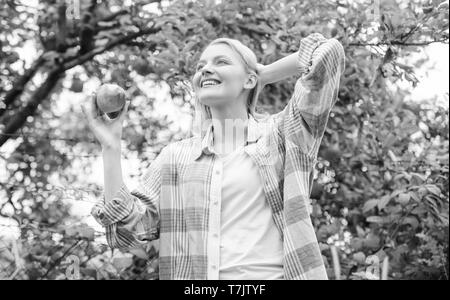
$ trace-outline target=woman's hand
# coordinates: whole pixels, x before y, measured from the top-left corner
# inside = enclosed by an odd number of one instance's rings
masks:
[[[125,118],[129,105],[128,100],[119,115],[119,116],[114,119],[107,118],[105,114],[100,111],[97,105],[96,100],[96,94],[94,93],[89,98],[86,104],[82,106],[82,110],[87,120],[88,125],[101,145],[103,150],[120,150],[121,147],[120,144],[122,136],[122,132],[123,122]]]
[[[258,83],[258,93],[262,91],[260,90],[263,90],[266,84],[268,83],[267,80],[266,72],[267,68],[265,65],[257,63],[257,67],[256,71],[258,76],[259,85]]]
[[[257,63],[257,67],[256,70],[258,77],[260,81],[260,85],[263,86],[264,86],[268,83],[265,82],[265,74],[266,66],[262,64]]]
[[[317,47],[312,54],[311,61],[311,66],[309,71],[302,79],[302,85],[307,88],[311,90],[319,90],[327,84],[329,80],[335,76],[337,72],[342,72],[342,68],[344,64],[344,60],[343,59],[344,55],[340,56],[338,51],[336,50],[337,46],[335,46],[338,41],[334,39],[329,39],[329,40],[322,42],[322,44]]]

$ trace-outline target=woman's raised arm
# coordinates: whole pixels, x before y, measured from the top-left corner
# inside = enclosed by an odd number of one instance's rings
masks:
[[[318,33],[313,33],[300,41],[299,51],[281,59],[267,66],[260,67],[260,75],[262,83],[271,83],[296,74],[298,78],[293,94],[285,109],[276,116],[279,131],[284,139],[296,145],[307,155],[316,156],[328,119],[331,110],[337,98],[340,78],[345,66],[345,56],[343,47],[340,42],[335,39],[327,39]]]
[[[265,66],[260,64],[258,66],[258,72],[262,86],[280,81],[289,77],[299,74],[298,59],[298,53],[293,53],[274,62],[270,64]]]
[[[93,208],[91,213],[98,222],[105,227],[107,242],[113,248],[118,248],[124,250],[141,246],[148,241],[155,239],[159,236],[159,201],[160,183],[161,155],[156,158],[140,181],[136,191],[129,191],[123,181],[121,158],[121,148],[122,126],[129,103],[125,107],[117,118],[113,119],[106,118],[99,110],[94,95],[83,109],[90,128],[101,144],[103,157],[104,177],[104,197]]]

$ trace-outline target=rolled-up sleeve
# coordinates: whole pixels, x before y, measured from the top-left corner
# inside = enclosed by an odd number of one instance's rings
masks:
[[[140,180],[137,189],[130,192],[124,183],[110,201],[106,202],[104,198],[92,208],[91,214],[106,230],[106,238],[108,243],[111,248],[117,248],[124,251],[141,246],[147,242],[158,238],[160,221],[159,208],[161,185],[161,169],[165,154],[164,149],[153,162]]]
[[[331,110],[336,101],[339,88],[340,77],[345,69],[345,55],[343,47],[340,42],[335,39],[327,39],[318,33],[313,33],[300,41],[298,55],[299,77],[296,83],[292,97],[283,111],[277,114],[279,135],[285,139],[284,143],[292,143],[309,156],[316,156],[322,139]]]

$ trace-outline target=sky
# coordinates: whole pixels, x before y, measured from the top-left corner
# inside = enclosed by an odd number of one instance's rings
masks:
[[[435,43],[423,48],[420,53],[415,54],[412,59],[415,59],[423,55],[428,56],[429,59],[422,68],[416,70],[416,74],[419,80],[419,84],[415,88],[411,88],[411,95],[409,100],[414,101],[419,101],[429,99],[436,97],[435,104],[445,106],[443,107],[448,107],[449,82],[449,45],[445,44]]]

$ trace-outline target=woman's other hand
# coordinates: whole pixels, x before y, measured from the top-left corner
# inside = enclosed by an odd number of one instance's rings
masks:
[[[107,150],[111,149],[116,150],[120,150],[121,146],[120,145],[122,134],[123,122],[126,116],[128,109],[129,105],[129,101],[127,101],[124,107],[118,116],[114,119],[110,119],[103,113],[99,109],[96,102],[96,95],[97,94],[93,93],[82,107],[83,114],[85,115],[89,127],[94,134],[96,138],[100,143],[103,150]]]
[[[259,87],[258,94],[264,88],[267,83],[268,85],[266,73],[267,68],[265,65],[261,64],[258,63],[257,66],[256,72],[258,76],[258,82],[259,80],[258,89]]]

